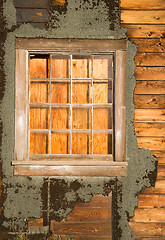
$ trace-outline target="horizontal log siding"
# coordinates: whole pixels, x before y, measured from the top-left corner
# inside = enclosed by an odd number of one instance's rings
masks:
[[[136,82],[136,87],[134,93],[135,113],[134,124],[139,148],[143,148],[150,149],[152,154],[158,157],[157,180],[154,187],[147,188],[143,187],[138,197],[138,207],[135,211],[134,216],[129,223],[132,231],[132,235],[138,240],[154,240],[165,239],[165,38],[165,0],[138,0],[134,1],[128,0],[121,0],[121,20],[122,26],[126,28],[128,37],[136,44],[138,45],[138,51],[135,58],[136,68],[135,72]]]

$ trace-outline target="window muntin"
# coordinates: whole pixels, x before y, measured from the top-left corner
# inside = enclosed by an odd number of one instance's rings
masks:
[[[29,154],[46,154],[50,155],[55,154],[105,154],[114,155],[114,150],[113,139],[114,138],[113,115],[114,69],[113,68],[114,55],[112,52],[107,54],[103,53],[95,54],[97,53],[62,53],[56,52],[51,53],[47,52],[47,54],[33,53],[29,53],[29,116],[30,120],[29,129]]]

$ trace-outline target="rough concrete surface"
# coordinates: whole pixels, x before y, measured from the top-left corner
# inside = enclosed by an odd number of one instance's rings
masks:
[[[128,40],[127,61],[127,144],[126,146],[128,166],[127,177],[114,178],[102,177],[86,177],[82,178],[74,177],[62,177],[58,178],[54,177],[49,178],[43,177],[19,177],[13,176],[13,168],[11,164],[14,157],[14,118],[15,86],[14,82],[15,66],[15,37],[34,38],[74,38],[109,39],[120,39],[127,38],[125,29],[120,27],[120,9],[118,0],[79,0],[67,1],[64,6],[56,6],[51,5],[46,29],[39,29],[34,27],[29,23],[25,23],[18,26],[16,20],[16,10],[12,0],[1,0],[1,30],[2,34],[1,43],[0,67],[1,79],[1,103],[0,107],[1,115],[1,157],[3,189],[2,201],[3,211],[2,227],[1,231],[16,233],[14,232],[26,231],[28,219],[44,217],[44,224],[48,226],[47,212],[49,212],[50,219],[61,220],[72,210],[77,201],[88,202],[95,194],[107,194],[113,190],[114,200],[114,240],[118,239],[127,240],[132,239],[128,221],[129,217],[132,217],[138,201],[137,194],[143,186],[149,187],[154,184],[155,174],[156,159],[151,155],[149,150],[142,149],[138,149],[133,124],[134,113],[133,94],[135,86],[134,70],[135,68],[134,58],[137,47]]]

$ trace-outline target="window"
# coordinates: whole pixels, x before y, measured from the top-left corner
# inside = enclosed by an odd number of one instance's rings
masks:
[[[63,175],[74,176],[122,176],[126,175],[125,149],[125,100],[126,40],[89,40],[45,39],[16,39],[16,90],[15,113],[15,159],[13,162],[15,175],[50,175],[59,176]]]

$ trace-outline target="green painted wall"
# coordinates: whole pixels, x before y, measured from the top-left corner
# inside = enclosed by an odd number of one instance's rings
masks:
[[[14,157],[14,119],[15,85],[14,81],[15,67],[15,37],[34,38],[74,38],[109,39],[120,39],[127,38],[125,29],[120,27],[120,15],[119,0],[77,0],[67,1],[64,7],[50,5],[48,20],[45,28],[40,29],[35,27],[28,23],[18,25],[16,16],[17,12],[12,0],[3,0],[1,6],[1,22],[0,26],[2,30],[0,58],[1,94],[0,110],[1,112],[1,162],[3,186],[2,205],[3,207],[2,232],[13,232],[26,231],[28,219],[33,217],[36,218],[44,217],[44,226],[48,225],[47,213],[49,210],[50,219],[62,220],[73,208],[77,201],[88,202],[95,194],[107,194],[113,189],[113,196],[115,220],[113,227],[114,231],[115,240],[120,239],[127,240],[132,239],[130,230],[128,224],[128,217],[133,216],[134,209],[137,204],[137,194],[143,186],[151,186],[155,180],[155,171],[156,159],[150,155],[150,150],[138,149],[133,124],[134,113],[133,94],[135,85],[134,72],[135,67],[134,58],[137,49],[135,45],[128,41],[127,62],[127,95],[126,99],[127,107],[127,150],[128,172],[127,177],[116,178],[100,177],[86,177],[82,178],[74,177],[53,177],[49,178],[43,177],[21,177],[13,176],[13,168],[11,164]]]

